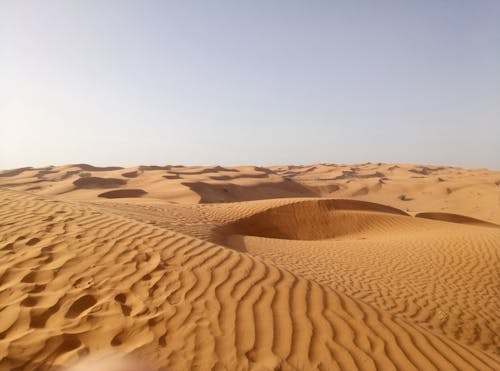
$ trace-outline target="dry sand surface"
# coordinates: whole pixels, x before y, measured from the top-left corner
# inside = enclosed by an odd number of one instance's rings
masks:
[[[330,165],[259,167],[222,167],[142,166],[127,168],[76,165],[0,170],[0,370],[58,369],[90,356],[94,359],[124,354],[163,370],[453,370],[500,370],[500,171],[400,164]]]

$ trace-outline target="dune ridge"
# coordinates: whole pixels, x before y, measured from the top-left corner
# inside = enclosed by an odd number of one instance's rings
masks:
[[[319,240],[332,238],[351,233],[369,230],[373,221],[382,218],[391,218],[386,214],[391,214],[409,216],[405,212],[398,209],[378,204],[353,200],[329,199],[319,199],[308,201],[302,201],[271,208],[223,227],[228,230],[220,233],[226,233],[295,240]]]

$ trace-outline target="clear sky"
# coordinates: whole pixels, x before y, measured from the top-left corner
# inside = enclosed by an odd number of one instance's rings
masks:
[[[500,169],[500,0],[360,1],[288,1],[240,0],[224,1],[0,0],[0,168],[85,162],[100,165],[179,164],[263,165],[280,164],[387,162],[426,163]]]

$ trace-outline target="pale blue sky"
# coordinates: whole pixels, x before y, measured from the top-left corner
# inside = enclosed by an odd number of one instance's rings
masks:
[[[100,165],[177,164],[267,165],[276,164],[387,162],[428,163],[500,169],[500,1],[460,0],[404,1],[210,1],[0,0],[0,168],[85,162]]]

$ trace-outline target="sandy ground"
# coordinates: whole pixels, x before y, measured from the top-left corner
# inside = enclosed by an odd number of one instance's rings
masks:
[[[66,366],[90,356],[95,359],[119,354],[146,361],[154,369],[177,370],[329,370],[342,369],[391,370],[500,369],[500,171],[402,164],[332,165],[261,167],[225,167],[140,166],[127,169],[80,164],[0,171],[0,370],[48,369]]]

